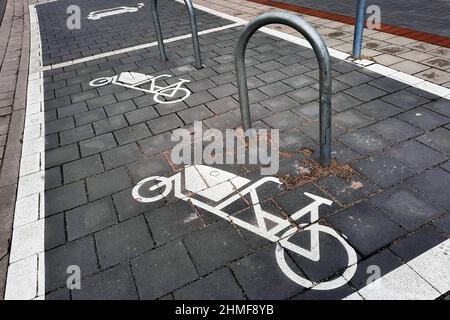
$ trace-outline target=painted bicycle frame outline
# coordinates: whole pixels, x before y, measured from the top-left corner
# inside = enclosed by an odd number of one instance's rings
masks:
[[[136,12],[143,7],[144,7],[144,3],[139,3],[138,2],[137,7],[133,7],[123,6],[105,9],[90,12],[88,16],[87,17],[88,20],[99,20],[103,18],[112,16],[125,13],[131,13]]]
[[[277,244],[275,253],[278,265],[289,279],[306,288],[317,290],[328,290],[335,289],[344,285],[354,276],[357,268],[357,255],[354,249],[336,231],[329,227],[318,224],[319,216],[319,208],[322,204],[331,205],[332,201],[306,192],[303,194],[315,201],[290,216],[290,220],[280,218],[262,209],[256,189],[266,183],[271,182],[279,185],[283,184],[275,177],[265,177],[236,193],[225,201],[221,202],[216,206],[212,206],[204,202],[182,193],[181,188],[182,180],[181,171],[170,177],[154,176],[143,179],[132,190],[133,197],[139,202],[147,203],[159,201],[168,196],[174,185],[174,196],[185,201],[189,201],[194,205],[233,223],[268,240]],[[320,245],[319,236],[320,232],[326,233],[337,239],[341,243],[348,255],[348,262],[347,267],[341,276],[331,280],[318,283],[313,282],[300,276],[291,269],[286,261],[284,248],[315,262],[320,261]],[[235,201],[249,193],[257,222],[256,226],[224,212],[223,209]],[[288,241],[295,233],[304,231],[310,231],[311,237],[311,251],[307,250]],[[139,193],[140,188],[153,180],[161,181],[147,190],[154,191],[165,186],[164,192],[152,198],[142,197]],[[296,221],[311,212],[311,225],[300,224],[301,230],[291,224],[291,221]],[[265,218],[275,223],[276,227],[268,230]],[[287,228],[281,237],[276,235]],[[194,167],[208,167],[203,165],[194,165]],[[185,170],[192,166],[188,165],[183,169]],[[214,171],[223,171],[218,169]]]
[[[145,76],[145,80],[135,83],[132,85],[119,81],[120,78],[123,73],[122,74],[109,77],[105,77],[94,79],[88,84],[93,87],[101,87],[109,84],[113,84],[132,89],[137,90],[154,95],[153,98],[157,103],[164,104],[168,104],[175,103],[183,101],[189,97],[191,93],[188,89],[182,88],[182,84],[192,82],[189,80],[179,78],[179,81],[175,83],[168,86],[160,86],[156,85],[156,80],[165,78],[167,79],[172,77],[172,75],[164,74],[156,76],[147,75],[139,74]],[[161,100],[160,97],[173,98],[179,90],[185,93],[181,98],[173,100],[167,101]],[[151,83],[149,89],[146,89],[139,87],[147,83]]]

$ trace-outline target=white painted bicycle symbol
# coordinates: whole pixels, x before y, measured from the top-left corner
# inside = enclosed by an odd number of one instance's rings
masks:
[[[106,9],[95,11],[90,12],[87,18],[87,19],[92,20],[98,20],[103,18],[121,14],[126,13],[131,13],[139,11],[143,6],[144,8],[144,3],[138,3],[136,7],[123,6]]]
[[[93,80],[88,84],[93,87],[101,87],[109,84],[113,84],[140,91],[147,93],[154,94],[153,98],[157,103],[164,104],[169,104],[182,101],[189,97],[191,93],[188,89],[182,87],[182,84],[190,82],[191,80],[181,79],[177,82],[167,86],[162,86],[156,85],[156,81],[170,78],[173,76],[165,74],[157,76],[146,75],[144,74],[132,72],[124,72],[119,75],[108,77],[104,77]],[[145,88],[144,85],[148,85]]]
[[[290,216],[294,222],[310,213],[311,225],[300,224],[300,229],[292,225],[290,221],[279,217],[263,210],[261,206],[257,192],[257,188],[269,182],[281,185],[280,179],[273,177],[265,177],[252,184],[250,180],[219,169],[203,165],[189,165],[184,168],[184,183],[187,194],[182,194],[182,176],[181,172],[170,177],[152,176],[139,182],[132,191],[132,195],[137,201],[145,203],[158,201],[168,196],[174,186],[175,197],[191,203],[264,238],[277,244],[275,253],[277,262],[280,268],[291,280],[304,287],[316,290],[329,290],[337,288],[347,283],[355,274],[357,267],[357,256],[355,251],[334,229],[315,223],[319,218],[319,207],[323,204],[330,206],[333,201],[308,193],[304,194],[315,201]],[[296,273],[287,263],[285,255],[285,249],[304,257],[314,262],[318,262],[321,258],[319,237],[320,233],[324,233],[335,238],[344,248],[348,257],[347,267],[342,275],[331,280],[316,283],[309,280]],[[256,220],[256,226],[223,211],[228,206],[249,193]],[[289,240],[296,234],[309,231],[311,242],[310,250],[305,249]],[[215,203],[215,205],[210,205],[193,197],[199,196],[205,198]],[[270,221],[270,228],[265,222]]]

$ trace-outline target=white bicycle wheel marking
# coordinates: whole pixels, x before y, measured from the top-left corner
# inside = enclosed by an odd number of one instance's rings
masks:
[[[347,283],[355,274],[357,267],[357,255],[354,249],[335,230],[317,223],[319,216],[319,208],[322,204],[331,205],[333,201],[308,193],[304,194],[315,201],[290,216],[292,220],[296,221],[310,213],[310,221],[311,225],[300,231],[291,225],[290,221],[284,219],[265,211],[261,207],[256,189],[268,182],[282,184],[276,177],[266,177],[254,183],[249,180],[226,171],[203,165],[191,165],[184,167],[185,189],[193,195],[187,196],[181,192],[182,174],[178,173],[171,177],[149,177],[139,182],[132,190],[132,194],[136,201],[147,203],[160,200],[168,196],[173,186],[175,197],[191,203],[264,238],[277,244],[275,255],[277,263],[285,275],[291,280],[302,286],[316,290],[329,290],[337,288]],[[285,249],[304,257],[314,262],[320,261],[320,232],[333,236],[345,249],[348,259],[347,267],[341,276],[318,283],[313,282],[297,274],[288,266],[285,256]],[[221,209],[249,193],[256,219],[256,226],[240,219],[225,212]],[[293,235],[305,231],[310,233],[311,245],[310,250],[305,249],[289,241]],[[154,194],[153,196],[143,195],[139,192],[150,182],[157,182],[146,189]],[[200,196],[214,202],[215,206],[210,205],[193,197]],[[276,227],[268,228],[266,221],[274,223]],[[282,236],[278,236],[283,230],[287,230]],[[163,193],[158,192],[159,188],[163,188]]]
[[[170,104],[180,102],[188,98],[192,92],[181,86],[185,83],[189,83],[189,80],[179,78],[179,81],[167,86],[160,86],[156,84],[158,80],[169,79],[173,76],[165,74],[157,76],[152,76],[134,72],[124,72],[119,75],[94,79],[88,84],[92,87],[101,87],[110,84],[118,85],[124,87],[144,92],[149,94],[153,94],[154,101],[161,104]],[[142,88],[145,84],[148,88]]]

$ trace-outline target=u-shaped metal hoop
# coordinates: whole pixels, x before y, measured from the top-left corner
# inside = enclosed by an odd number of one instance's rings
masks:
[[[331,159],[331,97],[332,91],[331,66],[331,62],[328,50],[323,40],[317,31],[308,23],[301,18],[292,14],[281,12],[263,13],[250,22],[243,30],[237,45],[235,53],[235,60],[238,84],[239,95],[239,99],[244,130],[248,130],[252,125],[249,103],[248,93],[247,78],[245,66],[245,52],[249,41],[253,34],[259,29],[269,24],[283,24],[292,27],[302,34],[311,45],[318,59],[320,71],[319,85],[320,97],[320,163],[324,166],[329,166]]]
[[[192,36],[193,45],[195,56],[195,67],[198,69],[203,68],[202,63],[198,35],[197,25],[195,12],[192,0],[184,0],[187,8],[190,19],[191,30]],[[155,30],[156,30],[158,45],[160,51],[161,61],[167,61],[168,59],[165,50],[165,48],[161,28],[157,6],[158,0],[151,0],[151,9]]]

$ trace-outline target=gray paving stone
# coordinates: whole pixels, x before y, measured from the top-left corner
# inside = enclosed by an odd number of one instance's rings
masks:
[[[182,110],[186,109],[189,107],[183,102],[175,102],[177,103],[165,104],[159,104],[155,105],[155,107],[157,111],[161,116],[176,112]]]
[[[359,251],[363,256],[367,256],[379,249],[391,243],[406,233],[406,231],[388,219],[378,210],[370,206],[366,202],[362,202],[348,209],[343,210],[338,213],[327,218],[331,225],[337,229],[346,236],[347,241]]]
[[[256,252],[234,263],[231,267],[239,283],[240,283],[249,299],[256,300],[287,299],[292,296],[301,291],[302,287],[289,279],[281,270],[276,262],[275,253],[275,245],[271,245],[267,248]],[[287,260],[290,266],[297,272],[302,275],[301,271],[293,264],[292,260],[288,256]]]
[[[138,296],[129,264],[123,264],[101,272],[87,279],[83,279],[81,290],[72,290],[72,298],[75,300],[138,300]]]
[[[205,121],[202,122],[207,125],[210,128],[222,130],[220,129],[233,129],[239,127],[241,124],[241,119],[231,112],[227,112],[229,113],[224,113],[205,120]]]
[[[405,165],[395,159],[389,157],[383,154],[379,154],[357,162],[351,166],[363,175],[367,177],[372,181],[376,183],[383,188],[386,188],[406,179],[415,173]]]
[[[423,106],[431,110],[439,113],[448,117],[450,117],[450,111],[449,104],[449,100],[444,98],[441,98],[441,99],[429,103]]]
[[[131,186],[130,179],[126,171],[123,167],[108,171],[99,175],[87,178],[86,181],[89,198],[91,201],[116,192],[124,189]]]
[[[109,198],[105,198],[88,204],[66,212],[66,219],[68,240],[71,241],[116,224],[117,218],[112,200]]]
[[[203,229],[192,233],[185,237],[184,241],[189,252],[200,273],[205,274],[215,269],[241,257],[249,253],[249,249],[243,239],[229,222],[225,221],[210,225]],[[217,252],[217,255],[211,255],[210,252]]]
[[[241,289],[234,279],[231,273],[228,269],[224,268],[214,272],[213,273],[186,286],[174,292],[175,299],[180,300],[241,300],[245,299]]]
[[[375,121],[371,118],[355,110],[347,110],[337,114],[333,116],[333,120],[336,125],[345,129],[353,129],[358,128],[369,125]]]
[[[96,121],[101,120],[106,118],[106,115],[103,109],[97,109],[90,111],[79,114],[74,115],[76,126],[79,126],[95,122]]]
[[[365,128],[359,130],[342,136],[338,138],[342,143],[346,145],[350,148],[363,155],[367,155],[372,153],[383,149],[387,147],[388,145],[384,139],[379,135]]]
[[[311,87],[305,87],[289,93],[288,96],[300,103],[305,103],[313,101],[318,99],[319,97],[319,91]]]
[[[431,167],[448,159],[448,157],[435,150],[428,147],[423,144],[418,142],[414,140],[409,140],[399,145],[395,146],[387,151],[387,155],[401,161],[409,166],[414,169],[422,171],[423,170]]]
[[[431,221],[443,213],[443,210],[436,207],[427,199],[404,185],[400,185],[387,190],[377,195],[371,199],[372,203],[388,215],[400,225],[409,231],[412,231]]]
[[[316,82],[315,80],[305,75],[298,75],[296,76],[295,76],[282,80],[282,82],[292,87],[292,88],[296,89],[312,84]]]
[[[140,160],[143,156],[138,147],[136,143],[131,143],[126,145],[115,148],[102,153],[102,157],[104,164],[106,170],[109,170],[113,168],[121,166],[125,164]]]
[[[447,162],[441,165],[441,169],[442,168],[445,170],[450,172],[450,161]]]
[[[373,78],[358,71],[351,71],[353,72],[346,73],[342,75],[335,77],[335,79],[344,83],[353,86],[351,87],[357,86],[370,81],[374,79]]]
[[[194,93],[189,96],[184,102],[191,107],[197,106],[198,105],[205,104],[211,101],[213,101],[216,99],[210,93],[206,91],[201,91],[203,92]]]
[[[421,105],[422,105],[428,102],[428,100],[412,93],[402,90],[382,98],[385,101],[401,108],[405,110],[409,110]]]
[[[225,97],[230,96],[237,93],[238,92],[236,86],[235,87],[232,83],[228,83],[208,90],[215,98],[220,99]]]
[[[232,97],[226,97],[207,103],[206,105],[210,110],[216,114],[220,114],[239,108],[239,103]],[[188,111],[187,109],[186,112]]]
[[[431,226],[427,226],[414,233],[409,234],[407,237],[401,240],[394,243],[390,246],[390,250],[394,252],[398,256],[407,262],[415,258],[421,254],[425,252],[447,240],[448,240],[446,236],[442,234],[439,230]]]
[[[376,133],[385,139],[391,142],[396,143],[403,141],[416,136],[420,135],[423,131],[405,122],[395,118],[390,118],[371,125],[368,129]]]
[[[399,118],[403,120],[424,130],[431,130],[443,125],[447,124],[450,120],[450,119],[437,113],[436,113],[424,108],[420,107],[411,110],[407,112],[400,115]]]
[[[299,103],[285,95],[281,95],[262,102],[260,103],[273,112],[281,112],[292,108],[298,105]]]
[[[97,121],[94,122],[93,125],[96,135],[99,135],[111,132],[128,126],[128,124],[123,115],[118,115],[116,116]]]
[[[64,214],[60,213],[46,218],[45,223],[45,229],[46,227],[44,239],[45,245],[45,250],[49,250],[58,246],[62,245],[66,242],[65,223]]]
[[[287,75],[277,70],[273,70],[265,73],[260,74],[256,76],[259,79],[265,82],[266,83],[271,83],[282,80],[288,77]]]
[[[97,247],[99,260],[102,267],[107,268],[137,256],[154,248],[154,243],[147,227],[144,217],[140,216],[120,223],[119,224],[103,230],[95,234],[96,243]]]
[[[360,289],[364,287],[370,283],[373,276],[373,266],[378,267],[380,271],[380,276],[382,277],[401,266],[403,262],[389,250],[386,249],[365,260],[359,262],[357,270],[355,274],[350,281],[352,285],[358,289]]]
[[[381,97],[382,96],[386,95],[386,92],[366,84],[362,84],[362,85],[357,86],[347,90],[344,92],[364,102],[367,102]]]
[[[369,102],[368,102],[356,107],[355,109],[366,114],[371,117],[377,120],[383,120],[390,117],[403,112],[403,109],[401,109],[381,100],[374,100]]]
[[[173,241],[161,247],[151,251],[131,261],[132,268],[139,294],[142,299],[153,299],[161,297],[189,283],[198,278],[196,270],[182,242],[180,241]]]
[[[418,138],[418,140],[425,144],[434,148],[441,152],[445,153],[450,156],[450,130],[448,130],[443,128],[439,128],[431,132],[429,132],[422,136]]]
[[[108,117],[111,117],[116,115],[125,113],[136,109],[136,107],[132,101],[130,100],[126,100],[128,101],[125,101],[113,104],[110,104],[104,107],[104,109]]]
[[[141,160],[127,165],[127,168],[132,179],[135,184],[145,178],[153,176],[164,176],[172,172],[172,168],[162,154],[152,157]]]
[[[146,124],[145,123],[141,123],[136,125],[127,127],[114,132],[114,135],[119,144],[120,145],[122,145],[132,142],[144,139],[145,138],[151,136],[151,134]]]
[[[183,126],[183,122],[180,119],[176,114],[171,114],[159,118],[148,121],[147,122],[148,126],[152,132],[152,133],[156,134],[171,130],[179,127]]]
[[[395,92],[404,89],[408,87],[408,85],[402,82],[386,77],[382,77],[373,81],[369,82],[370,85],[391,93],[391,92]]]
[[[438,220],[433,223],[433,225],[446,233],[446,234],[450,236],[450,215],[448,214],[442,217]]]
[[[154,105],[157,103],[154,100],[152,95],[144,95],[142,96],[141,96],[134,98],[133,99],[134,104],[139,108],[142,108]]]
[[[190,203],[183,201],[179,201],[174,203],[152,211],[146,214],[146,218],[155,241],[158,246],[172,240],[196,230],[204,226],[204,225],[199,215],[195,209]]]
[[[349,95],[342,92],[339,92],[332,95],[332,109],[338,112],[346,110],[361,104],[361,101],[354,98]]]
[[[94,136],[94,132],[91,125],[89,124],[86,125],[67,130],[59,133],[60,139],[60,143],[61,145],[65,145],[84,140],[90,138]]]
[[[46,192],[45,197],[46,212],[45,212],[47,216],[70,209],[78,206],[87,202],[87,199],[84,184],[83,182],[76,182],[71,184],[67,184],[61,187],[50,190]]]
[[[282,131],[297,127],[298,128],[303,121],[296,115],[290,111],[283,111],[285,112],[280,112],[273,115],[269,117],[263,119],[263,121],[269,125],[271,127],[275,129],[279,129]]]
[[[178,116],[182,119],[184,123],[189,124],[193,123],[195,121],[201,121],[211,117],[215,114],[209,110],[205,105],[200,105],[195,107],[184,110],[178,112]]]
[[[96,98],[87,100],[86,102],[88,106],[89,110],[92,110],[100,108],[111,105],[116,103],[117,101],[113,95],[105,95],[107,96],[103,96]]]
[[[67,118],[57,119],[59,120],[50,121],[45,123],[45,131],[46,135],[59,132],[73,128],[75,126],[74,122],[73,117],[65,117]]]
[[[333,290],[322,291],[313,289],[303,292],[290,300],[301,300],[305,301],[314,300],[328,300],[335,301],[340,300],[350,295],[356,291],[353,288],[347,284],[346,284]]]
[[[51,189],[62,185],[62,179],[60,167],[53,167],[53,168],[45,170],[45,190]]]
[[[259,88],[257,89],[259,90],[263,93],[268,96],[273,97],[287,93],[294,90],[293,89],[293,88],[281,82],[277,82],[275,83],[266,85]]]
[[[317,184],[324,189],[341,203],[341,204],[346,205],[352,202],[360,200],[378,191],[378,188],[369,181],[361,178],[356,175],[352,177],[352,181],[348,182],[336,176],[330,176],[320,180]]]
[[[92,237],[87,237],[68,243],[48,251],[45,253],[46,265],[45,290],[48,292],[64,286],[65,288],[68,275],[66,270],[70,266],[75,265],[79,266],[82,271],[82,276],[86,277],[97,271],[97,259],[95,251],[94,241]]]
[[[127,120],[131,125],[135,124],[149,120],[156,118],[159,116],[154,107],[150,106],[149,107],[141,108],[140,109],[125,113],[125,116]]]
[[[81,153],[83,157],[102,152],[113,148],[117,145],[113,136],[111,133],[109,133],[102,135],[86,140],[79,142]]]
[[[82,113],[88,111],[86,104],[87,103],[82,102],[80,103],[76,103],[68,106],[62,107],[57,109],[58,117],[58,118],[62,118]]]
[[[441,191],[445,190],[449,190],[450,186],[450,173],[443,170],[439,168],[432,168],[434,169],[428,170],[417,176],[411,178],[407,180],[407,183],[417,190],[423,192],[431,199],[446,209],[450,209],[450,198],[447,193]]]
[[[130,188],[122,191],[113,195],[114,203],[118,213],[119,220],[122,221],[135,217],[143,213],[149,212],[155,209],[166,205],[166,201],[162,200],[156,202],[146,203],[139,202],[134,199],[132,195],[132,189]]]
[[[95,155],[88,157],[75,161],[64,164],[63,167],[64,183],[68,183],[72,182],[91,176],[98,174],[103,172],[103,167],[102,162],[99,155]]]

